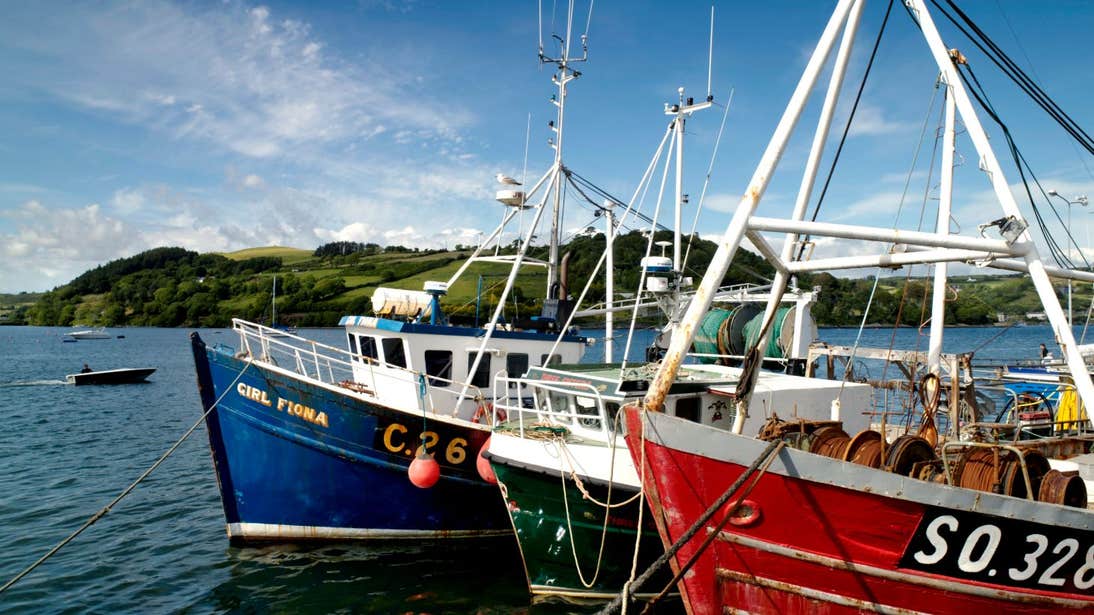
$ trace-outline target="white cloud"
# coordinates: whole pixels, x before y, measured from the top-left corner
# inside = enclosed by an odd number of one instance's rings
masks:
[[[431,100],[428,86],[398,65],[398,58],[356,59],[351,63],[327,50],[305,23],[283,18],[266,6],[250,8],[232,1],[211,7],[154,2],[124,4],[108,10],[71,8],[41,17],[41,27],[61,32],[79,31],[79,37],[51,37],[49,46],[17,23],[0,27],[6,46],[32,52],[50,70],[18,70],[6,75],[9,85],[44,90],[73,104],[183,139],[206,142],[252,157],[288,156],[303,160],[315,154],[310,148],[383,134],[385,124],[398,125],[420,137],[456,142],[471,119],[469,111]]]
[[[264,183],[263,179],[259,176],[254,174],[250,174],[245,176],[243,180],[243,186],[249,188],[258,188],[263,187]]]
[[[104,215],[98,203],[72,209],[48,209],[37,201],[28,201],[9,214],[17,223],[17,227],[9,234],[0,235],[0,277],[4,291],[41,290],[68,282],[76,275],[96,265],[126,253],[131,253],[139,242],[133,229],[120,220]]]
[[[849,136],[875,136],[890,135],[914,130],[917,126],[912,122],[897,121],[886,118],[882,108],[871,104],[861,103],[858,108],[855,115],[855,120],[851,126]]]
[[[136,212],[141,209],[144,204],[144,196],[140,191],[126,188],[115,191],[112,201],[113,206],[118,212],[123,214]]]
[[[731,213],[735,211],[740,202],[742,195],[738,194],[708,194],[705,199],[704,208],[717,212],[726,213]]]

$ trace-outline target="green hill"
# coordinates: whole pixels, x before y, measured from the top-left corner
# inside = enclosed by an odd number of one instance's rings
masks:
[[[334,326],[343,314],[371,314],[370,296],[378,286],[420,290],[426,280],[448,281],[471,252],[460,245],[455,251],[425,251],[400,247],[341,243],[322,246],[313,252],[287,247],[254,248],[226,254],[201,254],[179,248],[159,248],[104,264],[43,295],[22,311],[15,322],[38,325],[227,326],[233,317],[270,323],[274,278],[276,274],[278,323],[302,326]],[[451,287],[443,302],[446,313],[455,320],[472,321],[477,305],[484,314],[495,306],[510,268],[504,263],[476,263]],[[513,319],[539,314],[545,294],[546,272],[542,267],[525,267],[506,305],[506,318]],[[604,248],[604,235],[577,237],[562,249],[570,253],[570,295],[579,294]],[[616,238],[616,289],[637,288],[640,260],[645,254],[646,238],[636,231]],[[761,282],[774,272],[755,254],[741,252],[726,277],[726,283]],[[707,268],[716,244],[694,237],[688,273],[697,280]],[[592,284],[588,301],[598,301],[604,297],[603,275]],[[530,258],[546,259],[546,247],[531,249]],[[669,233],[658,233],[656,240],[671,239]]]
[[[462,246],[449,252],[338,242],[311,251],[278,246],[248,249],[225,254],[201,254],[179,248],[158,248],[102,265],[45,294],[0,295],[0,324],[140,326],[228,326],[233,317],[270,323],[273,279],[277,275],[277,311],[279,323],[303,326],[334,326],[344,314],[371,315],[371,294],[380,286],[418,290],[429,280],[448,281],[471,252]],[[839,278],[825,273],[800,276],[799,286],[822,290],[812,312],[819,325],[858,326],[869,303],[867,324],[919,326],[929,310],[931,280],[897,275],[881,279],[871,301],[873,278]],[[984,325],[996,322],[1001,313],[1010,323],[1042,310],[1030,282],[1022,276],[977,275],[952,277],[946,305],[946,324]],[[477,304],[484,318],[495,306],[510,268],[504,263],[476,263],[453,285],[442,302],[446,313],[457,321],[472,322]],[[525,267],[507,304],[505,316],[511,320],[539,314],[545,294],[546,271],[539,267]],[[562,248],[571,254],[569,265],[570,295],[578,296],[604,248],[604,235],[579,236]],[[616,290],[636,289],[647,240],[637,231],[618,237],[616,247]],[[772,267],[752,253],[740,251],[723,283],[762,282],[773,275]],[[716,244],[697,238],[693,239],[687,274],[698,280],[706,269]],[[1074,320],[1082,322],[1093,298],[1090,285],[1073,285]],[[587,302],[601,301],[605,294],[602,274],[592,284]],[[533,248],[529,257],[546,259],[546,247]],[[1066,283],[1057,283],[1057,290],[1066,311]],[[672,238],[666,233],[658,233],[657,240]]]

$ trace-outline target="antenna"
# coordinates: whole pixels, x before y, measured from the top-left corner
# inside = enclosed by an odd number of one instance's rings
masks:
[[[708,53],[708,78],[707,99],[708,101],[712,100],[712,68],[713,46],[714,22],[714,5],[712,2],[711,8],[710,35]]]
[[[524,157],[521,181],[524,184],[527,180],[527,164],[531,123],[532,115],[529,111],[526,126],[526,135],[524,151]]]
[[[542,0],[538,0],[537,4],[538,24],[538,31],[539,44],[538,46],[539,54],[542,58],[544,46],[543,45],[542,12]]]

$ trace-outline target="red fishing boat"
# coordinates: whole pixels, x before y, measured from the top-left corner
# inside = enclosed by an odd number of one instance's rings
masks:
[[[1094,515],[1088,510],[938,484],[791,448],[781,448],[765,470],[748,473],[758,482],[684,577],[680,587],[691,615],[730,612],[791,613],[828,612],[1033,613],[1094,612]],[[664,542],[674,544],[768,447],[768,443],[660,413],[626,408],[627,439],[636,463],[645,452],[647,494]],[[674,555],[675,572],[695,554],[738,498],[732,498]]]
[[[1049,277],[1094,282],[1089,272],[1046,265],[978,116],[970,93],[1000,127],[1017,166],[1029,166],[959,50],[944,44],[924,0],[889,3],[890,10],[905,10],[930,50],[945,106],[937,133],[941,147],[935,231],[856,225],[806,220],[806,212],[852,51],[864,1],[839,0],[742,199],[642,401],[625,409],[626,439],[685,604],[692,615],[720,613],[997,613],[1094,612],[1094,513],[1088,509],[1087,482],[1060,460],[1090,452],[1094,429],[1084,409],[1094,407],[1094,386]],[[852,436],[842,431],[839,418],[863,411],[836,400],[829,421],[773,421],[754,437],[660,412],[695,332],[728,265],[745,236],[777,269],[763,331],[744,365],[747,374],[774,318],[777,298],[793,276],[809,272],[876,267],[880,278],[883,268],[934,264],[930,317],[918,324],[931,335],[927,353],[909,352],[902,382],[871,381],[878,399],[904,396],[904,418],[922,418],[919,429],[894,430],[889,408],[882,408],[879,425]],[[1028,273],[1067,366],[1070,409],[1037,420],[1038,413],[1021,411],[1012,423],[984,421],[985,411],[978,406],[979,383],[942,359],[947,261]],[[830,80],[791,218],[759,218],[755,212],[830,55]],[[967,134],[978,165],[997,200],[1001,211],[962,210],[964,221],[951,211],[957,134]],[[930,2],[994,60],[1003,60],[1000,48],[980,44],[987,36],[952,2]],[[803,256],[818,238],[878,242],[883,248],[868,254],[847,247],[835,255]],[[738,414],[746,415],[751,389],[745,376],[735,390]],[[843,369],[845,379],[856,369],[857,343]],[[786,233],[781,252],[762,233]],[[647,574],[629,584],[625,591],[657,591],[642,586]],[[899,351],[878,348],[870,357],[888,360]],[[1051,246],[1051,232],[1038,216],[1039,230]],[[1036,188],[1028,188],[1029,207],[1037,209]],[[875,55],[871,55],[859,92],[863,92]],[[955,226],[980,232],[963,235],[950,231]],[[775,408],[771,412],[792,417],[792,408]],[[1032,86],[1041,102],[1052,101]]]

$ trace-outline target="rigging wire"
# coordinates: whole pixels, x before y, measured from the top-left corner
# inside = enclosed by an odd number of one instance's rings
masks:
[[[1094,155],[1094,139],[1041,88],[965,13],[951,0],[945,0],[947,5],[956,13],[962,23],[935,0],[929,1],[990,60],[1025,93],[1032,99],[1088,152]]]
[[[563,172],[567,178],[573,180],[571,183],[582,197],[594,207],[602,211],[606,211],[606,208],[600,203],[594,200],[578,186],[575,184],[579,184],[591,192],[594,192],[617,205],[624,206],[624,202],[594,184],[568,167],[563,166]],[[654,224],[653,218],[636,210],[632,212],[633,216],[649,224]],[[663,230],[667,231],[671,229],[657,222],[657,230]]]
[[[593,10],[595,0],[590,0],[589,8],[587,18],[586,28],[582,37],[584,47],[584,41],[587,40],[589,31],[590,29]]]
[[[995,0],[995,4],[1014,41],[1029,67],[1033,77],[1039,80],[1040,76],[1037,73],[1033,63],[1016,33],[999,0]],[[1094,173],[1087,163],[1086,159],[1078,149],[1078,144],[1073,141],[1068,141],[1069,145],[1075,153],[1078,160],[1088,176],[1094,180]]]
[[[1049,229],[1030,188],[1027,174],[1033,181],[1059,223],[1063,227],[1071,245],[1078,245],[1056,207],[1015,142],[1009,128],[998,115],[988,99],[986,93],[971,67],[966,64],[958,66],[958,73],[968,90],[994,122],[1000,127],[1022,182],[1026,195],[1053,259],[1060,266],[1066,268],[1075,268],[1074,263]],[[1080,248],[1079,253],[1087,268],[1091,266]]]
[[[713,169],[728,115],[732,102],[735,91],[731,88],[729,98],[724,108],[723,116],[711,156],[704,182],[691,228],[689,233],[687,246],[681,266],[682,270],[686,268],[697,226],[699,217],[705,202],[705,198],[711,181]]]

